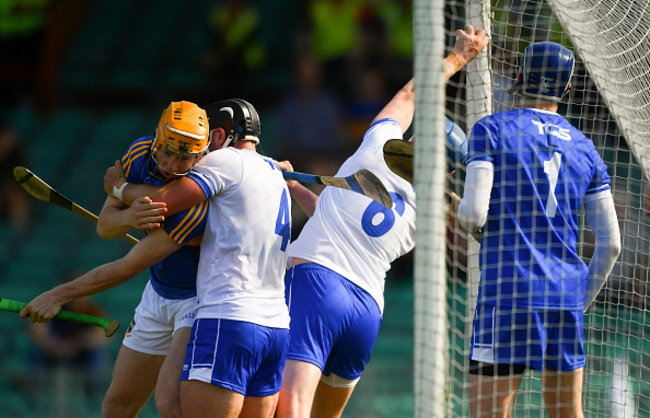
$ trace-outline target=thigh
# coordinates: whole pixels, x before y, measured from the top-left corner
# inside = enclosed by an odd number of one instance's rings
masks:
[[[505,376],[493,375],[469,374],[469,381],[470,412],[472,417],[489,417],[494,418],[501,417],[505,418],[510,416],[510,411],[515,399],[523,374],[516,374]]]
[[[278,393],[272,395],[260,397],[255,397],[249,396],[245,397],[242,409],[239,415],[239,418],[270,418],[274,416],[278,402]]]
[[[542,375],[542,384],[545,406],[550,417],[563,416],[582,416],[582,407],[581,403],[583,380],[583,368],[577,369],[565,372],[558,372],[547,369]]]
[[[244,402],[244,395],[225,388],[197,380],[181,381],[181,401],[183,417],[192,418],[234,418],[239,416]]]
[[[289,417],[293,416],[304,417],[309,416],[315,393],[323,371],[316,366],[310,363],[297,360],[287,359],[283,373],[281,390],[277,410],[277,417]]]
[[[163,409],[168,412],[168,416],[180,416],[180,381],[188,343],[191,328],[184,327],[178,329],[174,335],[171,346],[161,368],[157,382],[155,392],[156,403],[159,409]],[[178,411],[177,415],[171,412]]]
[[[134,416],[144,405],[154,390],[159,373],[165,357],[140,353],[123,345],[120,350],[114,366],[112,380],[106,395],[103,406],[103,416]]]
[[[355,385],[343,387],[335,387],[322,381],[318,385],[314,398],[310,416],[312,418],[318,418],[341,417],[346,405],[354,390]]]

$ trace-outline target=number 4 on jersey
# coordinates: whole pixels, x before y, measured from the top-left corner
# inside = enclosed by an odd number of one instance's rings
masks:
[[[291,220],[290,207],[288,193],[286,189],[283,189],[280,201],[279,212],[276,221],[275,234],[282,236],[281,251],[286,251],[291,235]]]

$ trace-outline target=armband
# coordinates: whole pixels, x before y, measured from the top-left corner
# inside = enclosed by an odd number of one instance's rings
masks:
[[[463,64],[460,57],[457,53],[453,52],[450,55],[445,58],[455,69],[457,71],[459,71],[463,66]]]
[[[129,183],[125,180],[125,179],[121,178],[115,182],[113,189],[113,196],[118,199],[124,202],[123,197],[123,192],[125,188]]]

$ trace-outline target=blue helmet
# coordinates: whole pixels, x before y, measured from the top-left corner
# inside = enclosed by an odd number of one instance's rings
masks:
[[[575,64],[575,59],[573,53],[565,47],[555,42],[541,42],[530,44],[524,51],[516,84],[507,90],[510,94],[521,88],[521,94],[554,102],[559,102],[570,88],[570,82]]]

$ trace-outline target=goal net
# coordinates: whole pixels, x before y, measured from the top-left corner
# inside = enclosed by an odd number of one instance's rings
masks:
[[[554,41],[574,51],[576,63],[569,95],[561,102],[558,112],[593,141],[599,155],[607,165],[620,226],[622,251],[608,280],[584,318],[584,345],[586,360],[582,393],[584,416],[639,417],[650,416],[650,320],[648,283],[650,267],[650,221],[644,214],[644,188],[649,194],[650,164],[650,5],[647,1],[625,0],[480,0],[415,1],[414,23],[416,95],[416,136],[437,145],[423,145],[416,141],[415,181],[418,194],[418,218],[415,260],[415,416],[469,416],[468,366],[469,346],[479,278],[477,242],[452,226],[439,228],[445,221],[448,198],[442,188],[450,189],[463,196],[465,169],[460,165],[441,188],[439,179],[446,171],[443,134],[444,116],[457,123],[468,135],[475,122],[488,114],[514,109],[516,104],[506,90],[514,83],[524,48],[533,42]],[[445,84],[440,80],[440,59],[450,53],[454,42],[454,31],[468,24],[488,30],[491,40],[489,50]],[[545,417],[540,373],[526,370],[513,407],[513,417]],[[594,239],[580,210],[577,252],[587,262],[594,251]],[[423,19],[439,9],[444,11],[444,33],[423,27]],[[445,98],[442,110],[434,105],[438,87],[444,89]],[[446,254],[446,265],[437,264],[438,253]],[[440,41],[444,50],[435,57],[431,57]],[[440,248],[440,242],[446,242],[446,248]],[[442,384],[445,393],[437,393]]]

